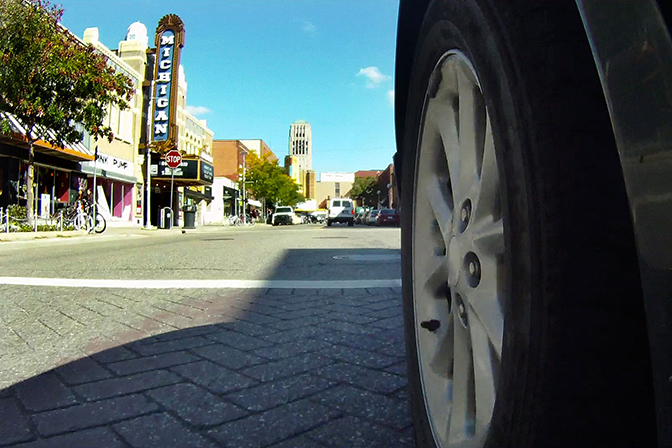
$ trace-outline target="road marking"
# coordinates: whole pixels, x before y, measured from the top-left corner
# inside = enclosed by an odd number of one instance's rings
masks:
[[[280,289],[353,289],[401,287],[401,279],[365,280],[235,280],[195,280],[191,279],[181,280],[140,280],[108,279],[80,279],[58,278],[8,277],[0,277],[0,285],[83,288],[141,289],[225,289],[229,288],[246,289],[261,289],[265,288]]]
[[[400,260],[401,256],[397,254],[351,254],[349,255],[340,255],[334,256],[331,258],[338,260],[368,261],[379,261],[396,260]]]

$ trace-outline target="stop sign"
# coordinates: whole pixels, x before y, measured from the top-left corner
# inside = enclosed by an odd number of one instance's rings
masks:
[[[167,153],[166,152],[165,158],[167,165],[171,168],[176,168],[180,166],[182,161],[182,157],[178,150],[172,150]]]

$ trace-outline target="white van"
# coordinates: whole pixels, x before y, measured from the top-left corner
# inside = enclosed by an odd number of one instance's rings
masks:
[[[346,223],[350,226],[354,226],[355,211],[353,201],[348,198],[336,198],[330,200],[328,209],[327,226],[331,226],[332,223],[337,222]]]

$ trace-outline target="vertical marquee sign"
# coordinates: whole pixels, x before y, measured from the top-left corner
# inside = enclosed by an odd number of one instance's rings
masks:
[[[176,123],[177,119],[177,98],[180,60],[181,50],[184,45],[185,29],[182,21],[177,15],[171,14],[163,17],[159,22],[155,35],[156,55],[154,66],[154,75],[155,85],[154,89],[153,120],[152,127],[153,141],[172,141],[175,147],[177,146],[178,131]]]

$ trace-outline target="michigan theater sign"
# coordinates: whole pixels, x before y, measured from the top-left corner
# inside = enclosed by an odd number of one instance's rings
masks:
[[[154,77],[155,83],[154,92],[152,140],[160,142],[171,142],[173,147],[177,147],[178,130],[176,125],[179,70],[181,50],[184,45],[185,31],[183,21],[176,15],[170,14],[163,17],[159,22],[155,37],[156,53],[154,67]]]

